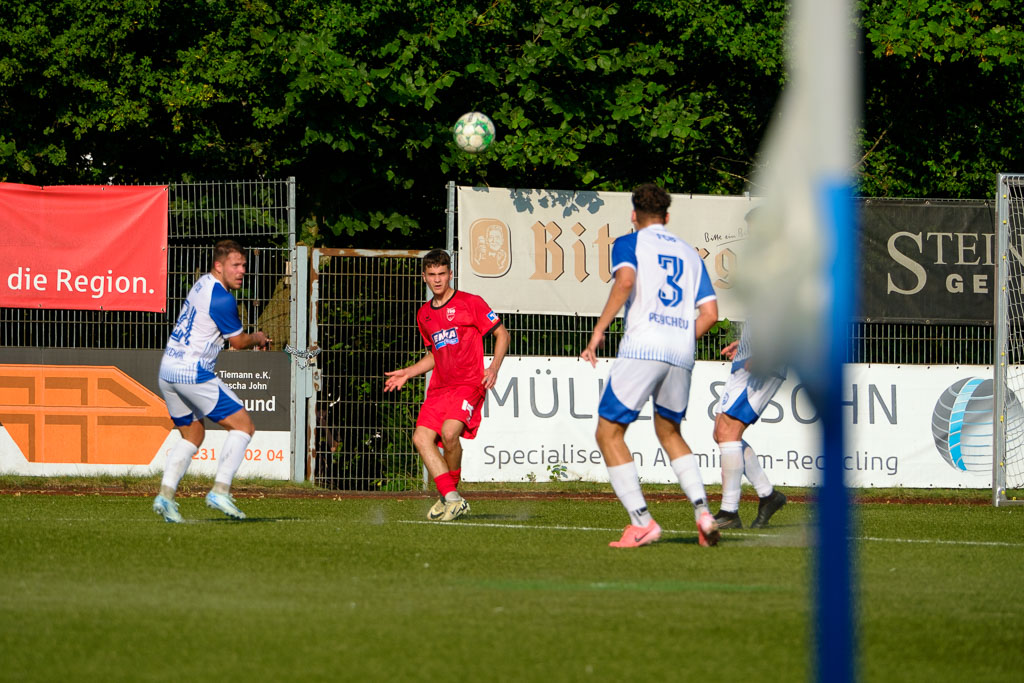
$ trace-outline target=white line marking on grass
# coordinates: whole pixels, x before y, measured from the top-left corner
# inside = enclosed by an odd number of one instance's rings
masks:
[[[84,518],[28,518],[9,519],[3,519],[3,523],[18,522],[25,522],[35,524],[47,522],[72,523],[89,523],[94,522],[103,524],[129,522],[158,525],[170,527],[175,526],[211,523],[230,525],[271,522],[278,523],[315,523],[332,520],[326,520],[307,518],[283,518],[279,519],[250,517],[244,520],[235,520],[226,518],[187,518],[178,523],[168,523],[162,520],[149,517],[141,518],[112,518],[106,517]]]
[[[581,531],[621,532],[621,528],[584,527],[574,526],[546,525],[475,522],[462,521],[456,524],[441,524],[437,522],[425,520],[398,520],[398,523],[430,525],[452,527],[481,527],[538,530]],[[852,539],[858,541],[917,544],[1000,547],[1024,547],[1024,543],[988,541],[955,540],[933,539],[912,539],[859,536]],[[739,532],[727,531],[729,537],[740,537],[765,539],[782,537],[782,534]],[[676,530],[663,528],[663,533],[676,534],[690,534],[696,531],[684,530]]]
[[[481,527],[540,530],[575,531],[593,531],[622,533],[623,527],[591,527],[548,525],[514,524],[504,523],[468,522],[464,521],[453,524],[445,524],[427,520],[397,520],[401,523],[444,526],[453,527]],[[772,536],[762,534],[738,532],[730,532],[729,536],[743,536],[757,538],[768,538]],[[676,530],[663,528],[661,532],[671,534],[696,534],[696,530]]]
[[[929,544],[952,545],[975,546],[1004,547],[1024,547],[1024,543],[1020,543],[988,541],[953,540],[931,539],[906,539],[892,538],[870,537],[856,537],[856,540],[879,542],[901,543],[914,544]]]
[[[511,529],[601,532],[622,532],[622,527],[597,527],[550,525],[540,525],[461,521],[455,524],[440,523],[427,520],[397,520],[397,523],[441,526],[454,528],[459,527],[505,528]],[[1013,548],[1024,547],[1024,543],[993,541],[888,538],[864,536],[857,536],[852,540],[883,543],[921,544],[987,547],[1002,547]],[[36,523],[47,522],[70,523],[110,522],[110,518],[97,517],[93,518],[34,518],[6,519],[5,522],[23,522]],[[305,523],[334,523],[334,520],[296,517],[278,519],[268,518],[250,518],[248,522]],[[739,537],[768,540],[785,538],[786,534],[772,533],[760,533],[729,530],[728,537]],[[183,524],[189,525],[215,523],[229,525],[245,524],[246,520],[237,521],[219,518],[184,519]],[[163,521],[146,518],[119,518],[118,522],[138,522],[163,526]],[[693,534],[696,530],[678,530],[663,528],[663,533],[672,534]]]
[[[542,525],[516,524],[507,524],[476,522],[460,522],[457,524],[439,524],[438,522],[426,520],[398,520],[399,523],[414,524],[432,525],[452,527],[483,527],[540,530],[583,531],[598,531],[605,532],[616,531],[621,532],[622,528],[609,528],[589,527]],[[676,533],[669,530],[663,529],[663,532]]]

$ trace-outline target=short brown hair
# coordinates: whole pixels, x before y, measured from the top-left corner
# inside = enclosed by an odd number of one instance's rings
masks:
[[[646,183],[638,186],[633,190],[632,197],[633,206],[639,220],[643,221],[656,220],[664,221],[667,215],[668,208],[671,203],[671,196],[661,187],[652,183]]]
[[[422,261],[422,268],[424,272],[431,267],[440,266],[444,266],[451,270],[451,258],[447,251],[443,249],[433,249],[423,256]]]
[[[245,252],[241,245],[236,241],[228,239],[219,241],[214,245],[213,255],[211,265],[211,271],[213,268],[213,264],[219,262],[224,262],[231,253],[238,253],[244,256]]]

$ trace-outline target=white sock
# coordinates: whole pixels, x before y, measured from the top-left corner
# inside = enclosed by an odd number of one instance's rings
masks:
[[[743,442],[739,441],[719,443],[722,477],[722,497],[720,509],[729,512],[737,512],[741,493],[741,484],[744,471]]]
[[[634,461],[618,466],[611,466],[607,468],[611,484],[618,498],[629,514],[631,522],[634,526],[645,527],[652,521],[652,517],[648,510],[642,491],[637,470]]]
[[[251,435],[247,432],[239,430],[230,430],[221,451],[221,456],[215,478],[215,484],[230,488],[233,478],[244,458],[246,449],[251,439]]]
[[[761,466],[758,458],[753,449],[747,442],[743,441],[743,456],[745,473],[748,479],[755,488],[759,497],[764,497],[770,495],[773,491],[773,486]]]
[[[706,494],[696,457],[690,454],[669,461],[676,474],[683,492],[694,506],[695,520],[699,521],[701,511],[707,509],[706,500]]]
[[[198,447],[183,438],[173,447],[166,457],[163,475],[161,483],[161,494],[166,496],[168,492],[172,498],[182,478],[190,464],[193,456],[197,453]]]

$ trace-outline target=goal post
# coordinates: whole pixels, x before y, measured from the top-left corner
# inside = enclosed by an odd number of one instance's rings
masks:
[[[993,357],[994,376],[993,417],[993,502],[995,506],[1024,505],[1024,410],[1020,401],[1024,396],[1024,174],[999,174],[996,201],[996,238],[997,242],[994,352]]]

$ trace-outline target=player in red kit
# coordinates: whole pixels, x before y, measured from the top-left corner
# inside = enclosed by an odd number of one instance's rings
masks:
[[[384,392],[398,390],[411,378],[433,370],[424,403],[417,419],[413,442],[440,494],[440,499],[430,509],[427,518],[436,521],[451,521],[469,512],[469,505],[457,491],[461,473],[462,448],[461,437],[474,439],[481,420],[480,410],[487,390],[494,386],[500,366],[509,346],[510,336],[499,318],[481,297],[452,289],[451,259],[445,250],[435,249],[423,256],[423,277],[433,296],[422,305],[417,314],[417,325],[427,350],[424,357],[411,366],[386,373]],[[483,337],[493,333],[496,339],[492,363],[485,369],[483,359]]]

